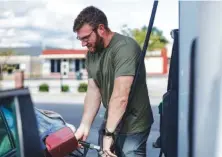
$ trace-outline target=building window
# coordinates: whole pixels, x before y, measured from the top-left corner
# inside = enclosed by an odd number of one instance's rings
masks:
[[[85,69],[87,67],[85,65],[86,59],[82,59],[82,68]]]
[[[61,61],[59,60],[52,59],[51,62],[51,73],[60,73],[61,71]]]
[[[55,72],[55,67],[54,69],[55,62],[54,64],[55,60],[51,60],[51,73]]]
[[[76,59],[75,62],[75,72],[81,71],[80,70],[80,59]]]
[[[76,60],[72,59],[74,60],[69,60],[69,71],[72,72],[77,72],[81,70],[81,69],[85,69],[85,59],[74,59]]]
[[[73,59],[69,60],[69,72],[75,72],[75,60],[71,60]]]

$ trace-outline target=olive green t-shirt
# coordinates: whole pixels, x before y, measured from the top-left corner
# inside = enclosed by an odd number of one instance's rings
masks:
[[[102,102],[104,106],[107,110],[105,115],[107,115],[109,102],[111,97],[114,85],[114,81],[116,77],[123,76],[135,76],[136,70],[139,60],[139,54],[142,52],[139,46],[132,38],[121,35],[122,34],[115,33],[110,42],[108,46],[99,52],[93,52],[95,53],[88,52],[86,59],[86,66],[88,73],[88,77],[94,79],[100,91],[102,98]],[[122,128],[121,132],[126,133],[133,133],[145,131],[147,129],[152,125],[153,121],[153,116],[151,108],[149,99],[147,86],[146,81],[146,74],[145,65],[143,61],[143,65],[139,72],[141,72],[137,81],[136,87],[134,93],[132,101],[128,103],[130,113],[127,113],[126,120],[123,124],[123,128]]]

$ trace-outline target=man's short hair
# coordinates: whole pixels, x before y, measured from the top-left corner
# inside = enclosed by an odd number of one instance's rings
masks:
[[[73,31],[75,32],[79,30],[84,24],[89,24],[93,29],[97,28],[99,24],[103,24],[105,28],[105,29],[109,30],[108,25],[108,21],[106,15],[105,16],[104,12],[97,8],[93,6],[89,6],[89,7],[84,8],[79,14],[75,20],[74,22]]]

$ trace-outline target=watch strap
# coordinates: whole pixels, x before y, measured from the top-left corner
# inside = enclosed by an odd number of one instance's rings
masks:
[[[109,129],[105,128],[103,132],[104,137],[105,136],[114,137],[114,132],[111,132],[107,130]]]

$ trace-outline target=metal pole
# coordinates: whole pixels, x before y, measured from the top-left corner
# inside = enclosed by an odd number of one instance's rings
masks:
[[[199,2],[195,1],[179,1],[179,93],[178,120],[178,157],[188,157],[188,150],[189,146],[188,135],[188,125],[189,113],[188,115],[189,109],[189,85],[190,69],[189,64],[190,66],[190,58],[191,46],[193,39],[197,36],[198,26],[198,17],[197,19],[198,12],[198,6]]]
[[[222,47],[222,29],[222,18],[221,20],[222,12],[222,1],[207,1],[203,2],[199,5],[198,20],[199,18],[198,27],[198,38],[195,69],[196,72],[194,80],[195,80],[194,114],[194,154],[193,152],[194,157],[222,157],[222,133],[221,135],[222,127],[222,101],[221,97],[222,91],[222,57],[221,53]]]

